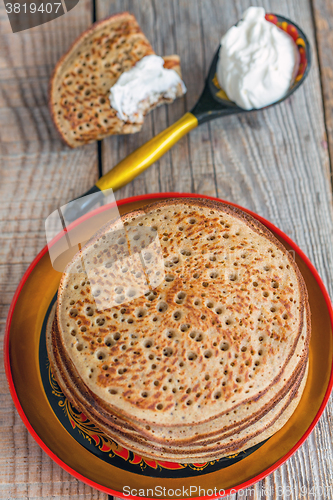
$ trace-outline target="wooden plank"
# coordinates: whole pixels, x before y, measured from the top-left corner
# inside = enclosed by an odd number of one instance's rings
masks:
[[[321,73],[322,93],[324,105],[326,124],[327,138],[323,140],[323,147],[328,147],[331,160],[333,157],[333,73],[333,4],[328,0],[312,0],[314,19],[316,34],[317,49],[318,53]]]
[[[12,296],[26,268],[45,244],[44,221],[46,216],[58,206],[87,190],[95,181],[97,176],[96,144],[77,150],[71,150],[62,144],[51,122],[47,104],[47,89],[49,77],[56,62],[79,33],[91,23],[92,9],[90,0],[81,0],[79,5],[70,13],[46,25],[22,33],[12,34],[4,9],[4,4],[0,2],[0,156],[1,179],[0,186],[0,231],[1,235],[0,256],[0,274],[2,286],[0,293],[0,342],[3,343],[5,321]],[[106,500],[106,495],[91,488],[71,476],[54,463],[41,449],[29,434],[15,410],[9,391],[3,367],[3,354],[1,350],[0,359],[0,417],[1,425],[0,460],[0,498],[5,500],[44,499]]]
[[[175,23],[174,2],[156,1],[147,0],[136,2],[130,0],[122,1],[118,0],[111,3],[101,1],[97,2],[98,8],[98,17],[102,18],[122,10],[128,10],[136,16],[141,27],[158,55],[167,55],[179,52],[179,43],[181,43],[185,33],[175,35],[176,28]],[[168,153],[158,162],[142,175],[115,195],[118,199],[138,193],[147,193],[165,191],[193,191],[193,180],[188,170],[190,162],[189,157],[189,138],[184,138]],[[103,170],[107,171],[125,156],[182,116],[187,108],[186,97],[178,100],[170,106],[164,106],[155,110],[147,119],[141,132],[130,137],[110,137],[103,141]],[[185,55],[181,63],[184,76],[186,72],[186,66],[192,63],[186,60]]]

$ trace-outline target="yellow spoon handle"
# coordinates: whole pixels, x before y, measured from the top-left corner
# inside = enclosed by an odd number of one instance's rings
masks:
[[[96,182],[96,186],[101,190],[112,188],[114,191],[122,187],[131,181],[156,161],[180,139],[191,130],[198,126],[198,120],[192,113],[187,112],[182,118],[150,140],[121,161],[111,170]]]

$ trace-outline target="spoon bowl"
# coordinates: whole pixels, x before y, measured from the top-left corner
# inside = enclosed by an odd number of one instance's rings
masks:
[[[228,98],[225,92],[220,86],[218,81],[216,72],[220,47],[216,51],[210,67],[203,92],[191,112],[198,118],[199,124],[220,116],[224,116],[236,113],[247,113],[260,110],[265,109],[282,102],[286,99],[301,86],[309,72],[311,65],[311,53],[310,44],[304,32],[294,23],[282,16],[271,14],[266,14],[266,20],[274,24],[292,37],[296,45],[299,56],[299,62],[295,76],[287,93],[280,99],[263,108],[259,108],[248,110],[242,108]]]
[[[219,85],[216,74],[220,46],[215,54],[210,67],[203,92],[194,107],[176,122],[126,157],[111,170],[99,179],[90,190],[80,197],[81,201],[75,204],[75,210],[69,209],[66,213],[66,220],[73,221],[96,206],[97,203],[103,202],[103,191],[109,189],[117,190],[131,181],[156,161],[181,138],[198,125],[219,117],[235,114],[250,113],[259,109],[246,110],[240,107],[229,99],[224,91]],[[310,44],[304,32],[294,23],[285,17],[273,14],[266,14],[266,20],[274,24],[287,33],[294,39],[299,55],[299,63],[296,75],[288,91],[282,98],[259,110],[265,109],[280,103],[286,99],[302,85],[311,68],[311,53]],[[95,196],[87,196],[95,193]]]

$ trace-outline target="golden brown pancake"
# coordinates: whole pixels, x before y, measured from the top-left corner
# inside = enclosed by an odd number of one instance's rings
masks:
[[[275,237],[260,223],[243,212],[225,204],[193,199],[162,202],[123,216],[124,229],[120,232],[111,225],[104,227],[69,264],[63,276],[59,290],[56,316],[48,342],[48,350],[55,375],[66,396],[117,442],[146,456],[187,462],[200,457],[219,457],[259,442],[282,426],[291,416],[305,384],[310,328],[307,294],[303,279],[292,257]]]
[[[109,95],[110,89],[116,82],[122,73],[130,69],[141,59],[145,56],[154,54],[152,47],[141,30],[134,16],[126,12],[109,17],[92,25],[89,29],[82,33],[69,50],[59,61],[56,66],[50,81],[49,96],[49,106],[54,123],[62,138],[72,148],[100,139],[112,134],[128,134],[137,132],[142,128],[142,123],[127,123],[119,118],[116,111],[110,106]],[[172,55],[164,58],[166,68],[175,70],[181,76],[179,56]],[[145,114],[160,104],[172,102],[172,99],[166,99],[162,95],[158,102],[147,107]],[[183,94],[182,87],[178,85],[177,98]]]

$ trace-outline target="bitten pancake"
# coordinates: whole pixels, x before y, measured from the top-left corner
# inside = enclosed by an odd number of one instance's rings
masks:
[[[138,132],[142,128],[142,123],[126,123],[118,117],[116,111],[110,106],[109,95],[110,89],[116,82],[122,73],[130,69],[141,59],[145,56],[154,54],[152,47],[141,30],[134,16],[125,12],[111,16],[104,20],[94,24],[77,39],[69,50],[60,60],[56,66],[50,81],[49,96],[49,105],[53,120],[63,140],[73,148],[96,140],[100,140],[111,134],[126,134]],[[164,67],[175,70],[181,76],[179,56],[175,55],[164,57],[165,62]],[[161,97],[158,102],[148,108],[146,112],[161,104],[173,101]],[[182,96],[183,92],[180,85],[176,97]]]

